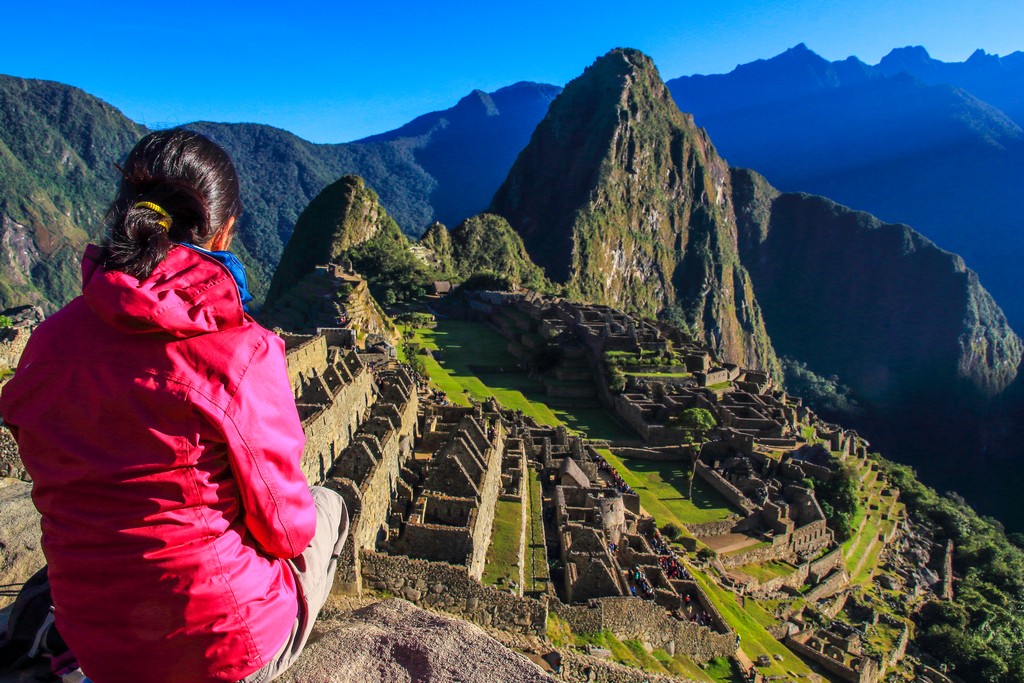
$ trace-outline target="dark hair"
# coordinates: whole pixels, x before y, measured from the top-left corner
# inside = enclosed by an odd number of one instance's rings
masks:
[[[231,217],[238,217],[242,210],[238,178],[233,164],[225,151],[203,135],[182,129],[171,129],[151,133],[140,140],[119,168],[122,178],[118,193],[106,216],[108,233],[104,246],[103,266],[108,270],[122,271],[140,279],[146,278],[165,257],[173,242],[186,242],[198,245],[205,245]],[[155,209],[139,203],[153,203],[170,215],[170,220]]]

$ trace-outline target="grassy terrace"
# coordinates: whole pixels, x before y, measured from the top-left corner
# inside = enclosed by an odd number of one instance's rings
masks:
[[[605,448],[598,451],[616,469],[623,478],[640,496],[643,507],[656,518],[659,524],[673,523],[682,528],[692,524],[724,520],[734,513],[725,500],[699,478],[694,481],[692,501],[684,496],[689,487],[687,467],[681,463],[649,461],[632,459],[624,461]]]
[[[672,656],[660,649],[649,653],[639,640],[621,640],[608,631],[602,631],[598,633],[584,634],[571,634],[572,645],[579,647],[588,645],[602,648],[610,651],[612,660],[621,664],[655,674],[678,676],[701,683],[714,683],[731,681],[731,667],[727,661],[722,662],[714,661],[707,672],[685,655]],[[710,673],[721,674],[723,670],[729,677],[721,678],[713,677]],[[562,623],[561,628],[567,627]]]
[[[844,557],[847,569],[851,576],[851,583],[855,585],[867,585],[872,579],[877,567],[877,559],[884,546],[878,537],[891,531],[896,522],[886,518],[891,508],[896,515],[902,514],[903,505],[894,505],[893,497],[881,493],[886,487],[885,481],[880,480],[878,473],[871,470],[868,464],[854,460],[853,465],[861,479],[861,485],[858,494],[859,510],[853,521],[854,527],[860,530],[843,544]]]
[[[481,582],[487,585],[497,584],[500,578],[506,586],[511,581],[521,582],[519,563],[522,535],[522,523],[523,505],[516,501],[498,500],[496,504],[491,543],[487,555],[485,568]]]
[[[519,361],[507,351],[508,341],[485,324],[442,319],[434,329],[421,328],[416,330],[416,342],[433,351],[441,350],[440,359],[425,358],[427,370],[433,385],[446,392],[450,400],[457,405],[469,405],[469,400],[483,401],[495,397],[504,408],[522,411],[540,423],[555,426],[563,425],[594,438],[614,440],[635,439],[635,435],[617,422],[594,400],[567,401],[548,397],[542,383],[532,380],[523,372],[501,372],[479,373],[470,367],[515,368]]]
[[[529,496],[527,501],[529,505],[524,574],[524,591],[540,593],[545,592],[549,577],[541,509],[542,503],[541,485],[538,474],[533,468],[529,468],[528,473]]]
[[[789,575],[796,571],[795,567],[787,563],[779,561],[770,561],[759,564],[750,564],[736,567],[736,571],[741,572],[760,582],[765,582],[777,578]]]
[[[722,588],[709,576],[691,567],[690,570],[697,582],[729,624],[741,638],[741,649],[750,659],[755,660],[760,654],[766,654],[773,659],[770,666],[758,670],[769,676],[788,676],[811,673],[806,664],[773,637],[765,628],[773,624],[773,618],[752,599],[745,601],[742,608],[736,595]],[[776,653],[782,657],[781,663],[773,658]]]

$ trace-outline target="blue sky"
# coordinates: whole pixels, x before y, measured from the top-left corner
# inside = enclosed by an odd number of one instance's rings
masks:
[[[830,60],[855,55],[873,64],[895,46],[924,45],[935,58],[960,62],[978,47],[1002,55],[1024,48],[1024,1],[1020,0],[760,0],[532,2],[510,4],[454,2],[294,2],[185,2],[156,4],[112,2],[12,2],[0,12],[6,26],[0,44],[0,73],[68,82],[106,100],[133,119],[152,126],[201,120],[269,123],[317,142],[343,142],[392,129],[425,112],[449,107],[474,88],[490,91],[520,80],[565,84],[605,51],[618,46],[637,47],[653,57],[664,78],[729,71],[738,64],[772,56],[800,42]]]

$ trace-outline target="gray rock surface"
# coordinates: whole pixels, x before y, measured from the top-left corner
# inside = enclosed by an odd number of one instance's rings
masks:
[[[40,542],[40,516],[33,505],[31,497],[32,484],[10,479],[0,479],[0,604],[11,602],[22,584],[45,564]]]
[[[478,627],[467,622],[420,609],[403,600],[389,599],[319,623],[314,635],[317,640],[308,644],[301,658],[279,681],[290,683],[541,683],[557,681],[524,657],[503,646]]]

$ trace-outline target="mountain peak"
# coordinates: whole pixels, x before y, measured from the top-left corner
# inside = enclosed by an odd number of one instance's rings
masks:
[[[490,94],[478,89],[474,89],[471,93],[460,99],[453,109],[461,113],[480,113],[487,116],[496,116],[501,114]]]
[[[378,195],[366,185],[361,176],[345,175],[321,191],[300,215],[275,271],[266,299],[268,306],[281,298],[307,274],[318,265],[332,262],[349,249],[370,240],[382,229],[397,233],[398,229],[379,202]]]
[[[598,58],[557,97],[492,202],[492,211],[505,217],[520,235],[533,261],[545,268],[550,279],[563,283],[572,298],[619,306],[646,316],[665,314],[681,321],[730,361],[750,367],[761,367],[775,375],[778,366],[746,274],[736,255],[736,226],[731,207],[728,166],[715,151],[706,135],[676,106],[651,59],[637,50],[618,48]]]
[[[885,73],[890,75],[900,71],[924,67],[930,67],[935,61],[922,45],[895,48],[882,58],[877,66]]]
[[[991,61],[999,61],[999,56],[994,54],[989,54],[983,49],[979,48],[974,51],[966,61],[967,64],[975,65]]]

